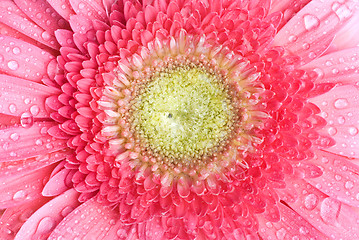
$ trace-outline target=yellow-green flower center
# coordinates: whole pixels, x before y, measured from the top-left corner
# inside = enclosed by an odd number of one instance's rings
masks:
[[[153,152],[172,159],[186,159],[201,158],[202,156],[209,155],[219,150],[221,143],[228,139],[228,136],[232,128],[233,113],[233,109],[231,105],[230,97],[218,76],[196,66],[178,66],[180,67],[167,68],[151,78],[151,80],[139,92],[135,98],[132,107],[132,121],[135,127],[137,134],[146,147]]]

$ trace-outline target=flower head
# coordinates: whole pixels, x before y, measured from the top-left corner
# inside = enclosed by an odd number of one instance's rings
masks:
[[[119,0],[87,1],[3,0],[0,4],[0,29],[2,46],[0,50],[0,147],[3,153],[0,157],[0,208],[5,209],[1,218],[1,238],[30,239],[338,239],[357,239],[359,234],[356,224],[359,220],[358,153],[357,86],[359,50],[357,36],[349,34],[359,13],[359,2],[355,0],[335,1],[255,1]]]

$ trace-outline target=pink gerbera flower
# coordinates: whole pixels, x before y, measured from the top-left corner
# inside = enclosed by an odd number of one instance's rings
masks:
[[[0,199],[1,217],[0,239],[267,239],[359,239],[359,112],[358,69],[359,65],[358,30],[354,27],[359,16],[359,0],[263,0],[0,0]]]

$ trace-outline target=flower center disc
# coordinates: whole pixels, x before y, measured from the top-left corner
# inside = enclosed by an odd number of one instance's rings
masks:
[[[134,99],[132,120],[141,143],[148,149],[157,154],[172,159],[192,160],[211,155],[221,149],[228,138],[232,128],[233,108],[231,105],[231,99],[226,89],[221,83],[221,78],[216,75],[196,66],[178,66],[171,68],[167,68],[153,76],[150,80]]]

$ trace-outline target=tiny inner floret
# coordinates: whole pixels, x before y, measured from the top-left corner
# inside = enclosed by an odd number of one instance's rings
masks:
[[[139,90],[137,96],[133,99],[131,120],[142,146],[143,145],[152,152],[173,160],[180,159],[185,162],[209,156],[221,149],[228,138],[233,127],[234,110],[231,104],[231,99],[226,88],[223,85],[219,76],[197,66],[186,66],[181,66],[167,67],[163,70],[152,76],[150,80]]]

